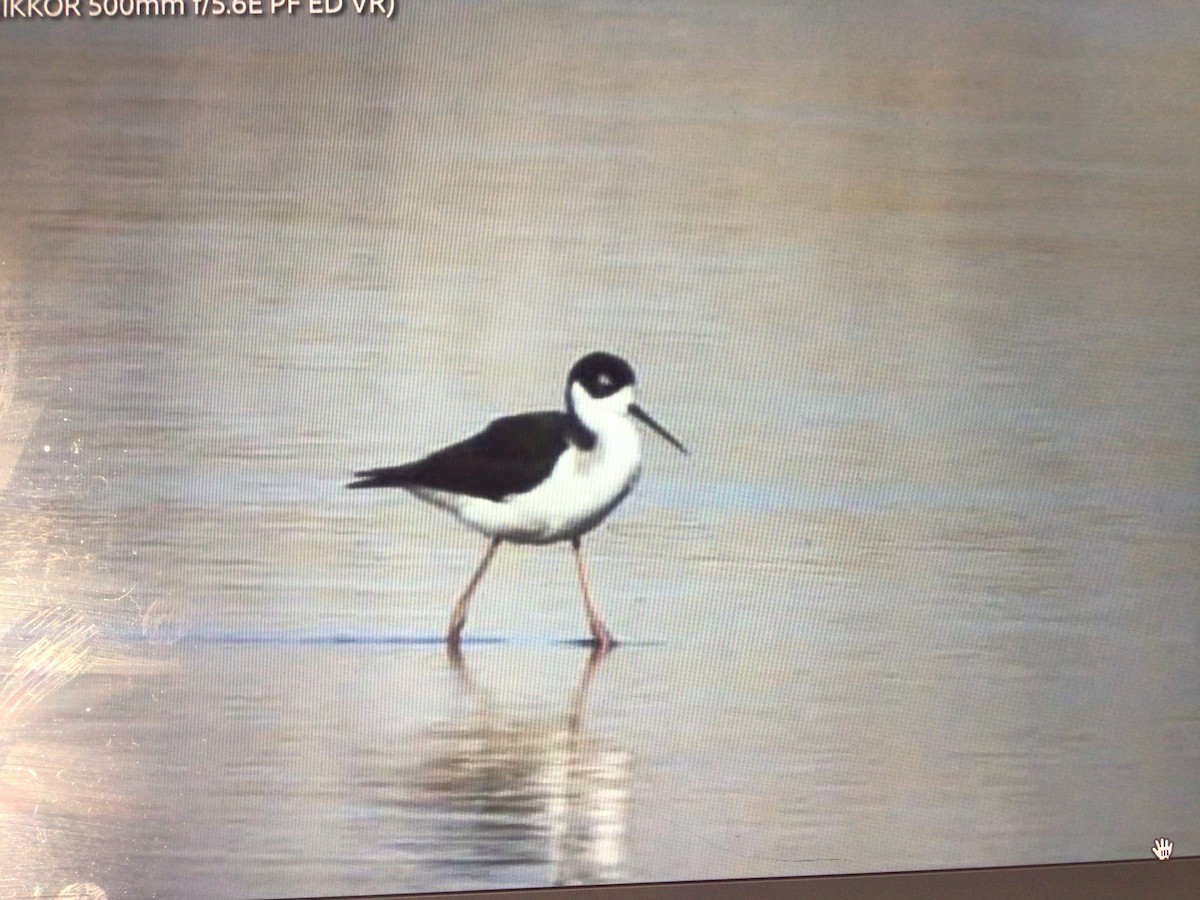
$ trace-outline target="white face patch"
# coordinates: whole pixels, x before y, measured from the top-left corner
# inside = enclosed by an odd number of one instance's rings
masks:
[[[633,390],[632,386],[626,386],[609,397],[605,398],[599,402],[606,404],[614,411],[622,415],[626,415],[630,406],[633,402]]]
[[[593,398],[579,383],[573,383],[570,390],[573,408],[580,421],[592,431],[601,431],[604,427],[604,422],[617,417],[627,417],[629,408],[633,401],[633,386],[626,386],[610,396],[602,398]]]

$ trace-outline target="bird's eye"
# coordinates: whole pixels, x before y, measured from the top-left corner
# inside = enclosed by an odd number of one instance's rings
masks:
[[[597,381],[600,388],[610,388],[613,384],[612,378],[607,374],[602,373],[598,377]]]

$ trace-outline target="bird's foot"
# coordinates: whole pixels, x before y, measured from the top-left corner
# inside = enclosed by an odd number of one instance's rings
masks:
[[[591,631],[593,639],[593,646],[598,654],[602,655],[608,652],[616,645],[616,641],[606,627],[594,622],[591,626]]]

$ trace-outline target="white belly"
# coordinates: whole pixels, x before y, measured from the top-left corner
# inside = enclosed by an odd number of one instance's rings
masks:
[[[562,455],[547,479],[528,493],[513,495],[499,502],[423,489],[411,489],[411,493],[454,514],[466,524],[486,535],[517,543],[544,544],[581,536],[598,525],[632,490],[640,474],[640,438],[631,421],[624,420],[609,424],[591,452],[572,446]]]

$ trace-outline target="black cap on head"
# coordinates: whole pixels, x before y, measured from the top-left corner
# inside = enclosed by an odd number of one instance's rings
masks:
[[[593,352],[583,357],[574,364],[568,375],[567,384],[579,383],[589,395],[595,398],[603,398],[616,393],[626,387],[636,384],[636,376],[630,365],[620,357],[604,352]]]

